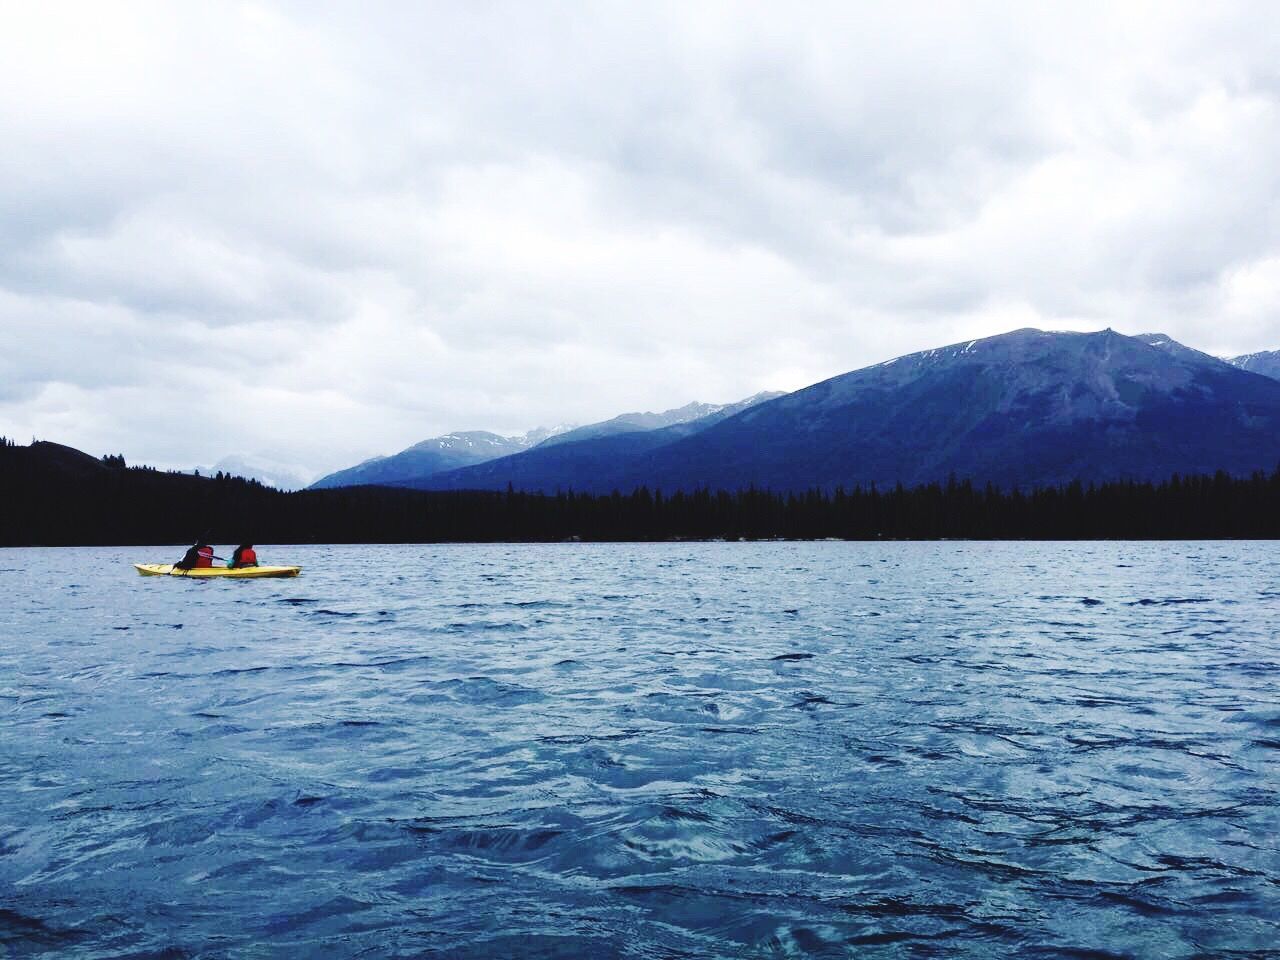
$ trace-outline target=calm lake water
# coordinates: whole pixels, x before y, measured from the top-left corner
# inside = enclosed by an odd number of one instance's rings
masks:
[[[1280,543],[771,543],[763,544],[350,546],[260,548],[262,562],[301,562],[297,581],[196,582],[136,576],[129,562],[173,560],[177,549],[0,550],[0,955],[96,957],[1280,957]]]

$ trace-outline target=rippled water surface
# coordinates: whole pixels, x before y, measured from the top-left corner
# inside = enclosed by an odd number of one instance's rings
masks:
[[[0,550],[0,955],[203,957],[778,957],[1280,957],[1280,544],[757,544],[285,547],[259,549],[265,562],[302,562],[305,574],[295,581],[196,582],[136,576],[129,561],[173,559],[175,549]]]

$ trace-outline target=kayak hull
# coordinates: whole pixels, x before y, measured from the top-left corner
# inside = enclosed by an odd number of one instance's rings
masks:
[[[261,566],[229,569],[224,567],[193,568],[189,570],[175,569],[174,564],[134,564],[135,569],[143,576],[174,576],[199,579],[214,578],[247,579],[295,577],[299,575],[301,566]]]

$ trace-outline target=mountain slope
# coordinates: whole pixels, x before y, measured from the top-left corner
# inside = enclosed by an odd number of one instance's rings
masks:
[[[626,413],[606,421],[578,427],[539,428],[521,436],[507,437],[481,431],[456,433],[423,441],[393,456],[373,458],[350,468],[327,475],[312,485],[313,489],[363,485],[392,485],[447,489],[454,488],[450,483],[432,484],[427,481],[433,476],[547,447],[677,427],[697,422],[705,425],[731,415],[752,404],[780,394],[762,393],[735,404],[719,405],[696,402],[659,413],[643,412]],[[623,440],[616,449],[648,448],[652,442]],[[508,481],[504,479],[498,485],[504,489]]]
[[[697,421],[729,411],[734,412],[762,399],[766,399],[779,394],[762,394],[736,404],[722,405],[694,402],[661,413],[643,412],[626,413],[608,420],[569,430],[547,439],[542,445],[547,446],[576,442],[601,437],[634,432],[660,430],[664,428]]]
[[[939,481],[952,475],[1008,487],[1121,478],[1155,478],[1181,473],[1273,469],[1280,461],[1280,382],[1247,372],[1157,334],[1129,338],[1109,330],[1093,333],[1049,333],[1029,329],[914,354],[834,378],[755,406],[683,434],[655,431],[641,439],[632,434],[566,446],[558,459],[537,451],[437,476],[433,485],[492,489],[510,483],[521,490],[629,490],[641,485],[666,489],[769,487],[776,490]]]
[[[1162,333],[1136,334],[1130,338],[1147,345],[1161,349],[1183,360],[1200,363],[1209,362],[1222,362],[1222,359],[1187,346]]]
[[[1072,481],[1166,476],[1174,472],[1270,470],[1280,461],[1280,385],[1178,344],[1156,344],[1110,331],[1084,334],[1020,331],[907,356],[825,381],[746,412],[642,459],[630,476],[610,478],[624,487],[636,480],[665,488],[766,486],[777,489],[927,482],[954,475],[1006,485],[1058,484]]]
[[[546,439],[552,432],[541,427],[522,436],[506,437],[483,431],[461,432],[425,440],[391,456],[373,458],[357,465],[325,476],[311,485],[313,489],[366,485],[392,485],[410,478],[432,474],[509,455],[529,448]]]
[[[613,477],[644,454],[700,432],[747,409],[780,396],[773,392],[763,392],[729,405],[693,404],[660,414],[630,414],[563,434],[526,451],[473,466],[416,478],[400,485],[423,489],[504,489],[509,485],[523,490],[598,489],[597,479]],[[625,423],[652,423],[657,418],[665,418],[669,425],[654,428],[626,429]],[[696,419],[688,418],[691,412],[702,412]]]
[[[1280,462],[1280,380],[1259,375],[1280,367],[1280,352],[1222,360],[1185,346],[1162,334],[1054,333],[1028,329],[914,354],[831,379],[782,397],[757,397],[723,408],[695,404],[658,414],[630,414],[572,430],[537,444],[486,434],[454,434],[325,478],[316,485],[391,484],[426,489],[629,490],[642,485],[667,489],[766,487],[779,490],[943,480],[950,475],[1017,487],[1119,478],[1153,478],[1183,473],[1272,469]]]
[[[1255,373],[1275,379],[1280,380],[1280,350],[1259,352],[1230,358],[1226,362],[1240,369]]]
[[[7,446],[2,449],[7,469],[37,475],[47,479],[87,482],[98,480],[113,470],[122,468],[65,445],[48,441],[34,441],[28,446]]]

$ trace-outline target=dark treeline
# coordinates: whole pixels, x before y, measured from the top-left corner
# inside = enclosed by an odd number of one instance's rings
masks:
[[[18,447],[0,443],[0,545],[184,544],[202,536],[214,543],[510,541],[817,538],[868,539],[1122,539],[1280,538],[1280,470],[1237,478],[1226,475],[1178,477],[1157,484],[1124,482],[1004,492],[960,481],[891,490],[859,489],[791,495],[754,490],[664,494],[643,489],[614,495],[417,491],[369,487],[282,493],[255,482],[226,476],[198,477],[125,466],[121,456],[98,460],[52,443]]]

